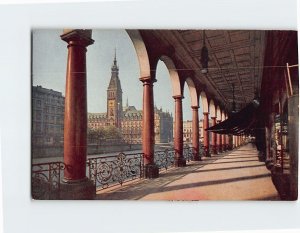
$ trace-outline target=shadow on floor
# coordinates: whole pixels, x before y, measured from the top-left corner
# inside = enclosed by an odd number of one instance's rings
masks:
[[[237,163],[252,162],[258,162],[258,159],[254,159],[256,160],[245,160],[231,161],[220,162],[216,161],[218,162],[213,162],[213,164],[217,164],[232,163]]]
[[[152,181],[152,185],[153,187],[145,188],[145,183],[138,184],[134,187],[125,187],[112,193],[106,193],[97,195],[96,199],[117,200],[140,199],[145,196],[152,193],[157,193],[166,192],[185,189],[213,185],[243,181],[257,179],[265,178],[270,177],[270,174],[265,174],[259,175],[248,176],[233,178],[216,180],[208,181],[204,181],[178,185],[171,186],[165,187],[171,182],[163,183],[163,177]],[[174,180],[170,181],[174,183]]]
[[[260,167],[265,167],[265,165],[263,164],[259,165],[253,165],[245,166],[229,167],[224,168],[210,169],[206,169],[195,171],[191,171],[193,172],[187,171],[184,172],[180,171],[171,173],[166,173],[161,175],[161,176],[166,177],[170,177],[174,175],[187,175],[193,173],[211,172],[220,171],[230,170],[239,169],[255,168]]]

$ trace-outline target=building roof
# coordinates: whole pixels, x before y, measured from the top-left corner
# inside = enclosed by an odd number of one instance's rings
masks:
[[[107,114],[105,113],[88,113],[88,118],[91,119],[101,119],[106,120],[107,116]]]
[[[109,83],[108,90],[113,89],[118,89],[122,90],[121,87],[121,85],[119,77],[119,68],[117,64],[116,56],[116,52],[115,55],[112,67],[111,68],[111,78]]]
[[[45,88],[39,85],[35,86],[32,86],[32,92],[45,94],[46,95],[52,95],[60,97],[63,97],[62,93],[54,90]]]

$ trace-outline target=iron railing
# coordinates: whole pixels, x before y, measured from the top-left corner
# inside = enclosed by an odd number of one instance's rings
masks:
[[[167,170],[169,167],[174,166],[175,160],[175,150],[173,149],[167,149],[163,151],[155,151],[154,156],[154,163],[160,168],[158,169],[163,169],[163,168]]]
[[[129,154],[119,153],[118,155],[110,156],[102,156],[90,158],[87,159],[87,176],[93,181],[97,188],[105,189],[106,188],[117,185],[121,185],[126,182],[136,179],[140,179],[144,177],[144,157],[143,153],[137,153]],[[47,163],[32,164],[32,195],[33,199],[59,199],[59,195],[61,183],[65,166],[64,162],[51,162]],[[161,169],[167,169],[175,164],[175,149],[167,149],[163,151],[155,151],[154,158],[155,164]],[[190,162],[193,158],[193,149],[189,147],[185,147],[183,150],[183,155],[187,162]]]
[[[183,149],[183,156],[187,163],[188,162],[189,162],[193,160],[193,148],[189,147],[190,146],[185,146]]]
[[[125,182],[139,178],[143,177],[144,164],[143,161],[143,153],[128,154],[120,153],[116,156],[110,156],[90,158],[87,160],[88,172],[89,179],[93,181],[97,188],[101,188],[104,189],[116,185],[120,184],[121,185]]]
[[[32,175],[31,184],[32,198],[35,199],[57,199],[59,198],[59,194],[61,181],[61,177],[63,177],[63,172],[65,167],[64,163],[60,162],[48,162],[50,163],[45,163],[33,164],[32,167]]]

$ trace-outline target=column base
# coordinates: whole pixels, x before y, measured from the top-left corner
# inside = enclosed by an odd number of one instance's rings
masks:
[[[157,165],[153,164],[146,164],[144,170],[145,178],[151,179],[158,178],[159,176],[159,169]]]
[[[215,147],[212,151],[212,153],[217,155],[218,153],[217,149]]]
[[[201,161],[202,160],[200,156],[198,155],[200,154],[195,154],[197,155],[194,155],[192,160],[195,161]]]
[[[178,158],[176,159],[175,160],[175,167],[185,167],[186,165],[186,160],[183,158]]]
[[[204,156],[207,157],[211,157],[211,155],[208,147],[205,147],[204,150]]]
[[[60,195],[59,195],[61,200],[91,200],[95,198],[96,191],[96,187],[93,181],[90,180],[86,178],[86,179],[77,182],[67,181],[63,181],[60,185]]]

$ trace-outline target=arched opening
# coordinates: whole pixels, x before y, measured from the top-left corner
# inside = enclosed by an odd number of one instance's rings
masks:
[[[217,121],[221,121],[221,111],[219,106],[217,106],[216,109],[216,115]]]
[[[178,94],[178,90],[176,90],[176,84],[173,84],[174,80],[179,80],[179,78],[175,71],[174,65],[172,61],[167,56],[162,56],[162,59],[159,60],[156,67],[156,80],[157,80],[154,84],[154,99],[155,111],[158,118],[160,114],[163,118],[163,123],[159,128],[156,119],[155,128],[155,137],[156,149],[160,150],[164,147],[158,146],[164,143],[168,143],[168,145],[163,145],[166,146],[173,147],[173,132],[174,110],[174,100],[172,97],[174,93]]]
[[[185,84],[184,82],[183,94],[185,98],[182,100],[183,118],[183,140],[184,144],[189,145],[193,142],[193,118],[192,107],[198,107],[198,101],[197,92],[193,81],[191,78],[187,78]]]
[[[197,94],[197,91],[195,85],[193,81],[189,76],[186,80],[187,86],[189,91],[190,101],[191,105],[190,106],[198,107],[199,106],[199,102]],[[188,93],[185,91],[184,91],[184,93]],[[186,94],[184,95],[188,96]]]
[[[216,108],[213,100],[210,100],[209,105],[209,114],[211,118],[214,117],[216,117]]]
[[[200,102],[201,106],[200,106],[203,110],[203,112],[209,112],[209,109],[208,100],[205,92],[202,91],[200,94]]]
[[[216,108],[215,104],[213,100],[210,100],[209,105],[209,127],[210,127],[216,124],[216,116],[217,118],[216,112]],[[212,132],[209,132],[210,149],[213,154],[217,153],[216,148],[216,134]]]

